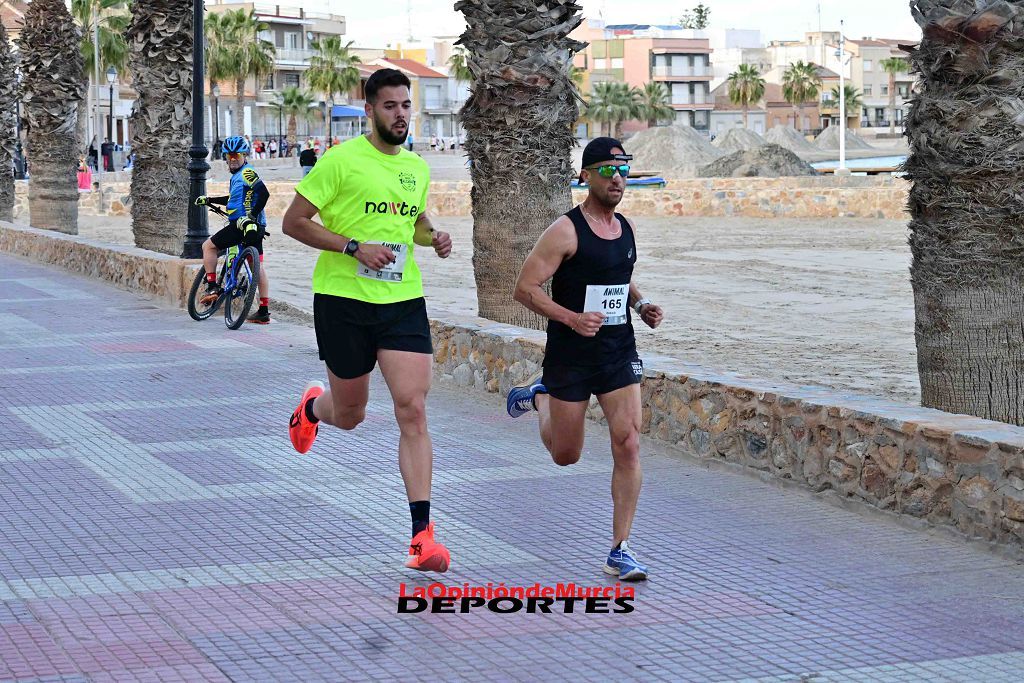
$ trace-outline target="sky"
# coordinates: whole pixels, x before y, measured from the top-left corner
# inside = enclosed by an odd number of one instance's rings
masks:
[[[840,19],[845,19],[847,38],[877,37],[915,39],[921,35],[910,14],[908,0],[754,0],[753,0],[703,0],[711,9],[711,28],[760,29],[764,40],[783,39],[800,39],[806,31],[816,31],[818,27],[818,7],[820,3],[823,30],[838,30]],[[408,33],[410,6],[414,38],[427,41],[433,36],[459,35],[465,26],[461,14],[453,10],[454,0],[392,0],[383,6],[364,0],[306,0],[301,4],[311,11],[327,11],[347,17],[348,37],[361,47],[382,47],[405,40]],[[634,23],[675,24],[682,10],[697,4],[698,0],[578,0],[586,17],[596,17],[603,12],[606,23]]]

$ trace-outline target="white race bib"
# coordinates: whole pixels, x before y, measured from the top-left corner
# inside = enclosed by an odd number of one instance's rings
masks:
[[[605,314],[603,325],[619,325],[627,323],[627,308],[629,289],[629,283],[622,285],[591,285],[587,286],[583,313],[598,312]]]
[[[402,281],[405,266],[408,253],[408,245],[396,243],[378,242],[364,242],[363,244],[383,245],[391,249],[395,256],[395,262],[388,264],[379,270],[373,270],[360,263],[358,265],[357,276],[373,280],[396,283]]]

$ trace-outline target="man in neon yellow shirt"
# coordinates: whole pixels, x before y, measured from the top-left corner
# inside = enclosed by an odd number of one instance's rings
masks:
[[[381,69],[372,74],[365,86],[367,116],[373,123],[372,132],[329,149],[296,188],[296,195],[283,220],[283,233],[322,251],[313,273],[314,319],[320,358],[325,361],[330,387],[326,392],[321,382],[309,383],[290,421],[289,434],[296,451],[306,453],[315,441],[320,421],[350,431],[363,421],[369,392],[369,374],[378,362],[391,394],[400,431],[399,466],[406,488],[413,528],[407,567],[423,571],[446,571],[451,562],[447,547],[434,541],[434,526],[429,519],[433,453],[424,413],[432,373],[433,353],[420,272],[414,258],[415,246],[432,247],[438,257],[447,258],[452,248],[449,234],[435,230],[425,214],[430,169],[419,156],[403,148],[412,112],[409,78],[395,69]],[[319,213],[322,225],[312,219]]]

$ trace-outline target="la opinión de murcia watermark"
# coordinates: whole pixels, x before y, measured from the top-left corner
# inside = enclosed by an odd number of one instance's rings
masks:
[[[507,586],[503,583],[489,583],[484,586],[449,586],[439,583],[410,587],[404,583],[400,583],[397,613],[468,613],[473,610],[484,610],[504,614],[520,612],[535,613],[581,613],[592,614],[611,613],[626,614],[634,611],[635,588],[617,582],[613,585],[595,586],[579,586],[574,583],[559,583],[554,586],[542,586],[538,583],[528,586]]]

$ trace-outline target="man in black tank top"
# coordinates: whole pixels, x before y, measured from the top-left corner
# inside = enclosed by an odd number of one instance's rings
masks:
[[[613,211],[623,197],[630,160],[621,143],[611,138],[596,138],[584,150],[581,178],[590,187],[586,201],[558,219],[544,232],[522,268],[515,290],[516,300],[549,320],[543,372],[509,393],[507,408],[513,418],[535,409],[538,413],[542,440],[557,465],[572,465],[580,459],[583,445],[585,413],[592,395],[596,395],[609,425],[614,464],[612,477],[613,517],[613,546],[603,570],[624,580],[647,579],[647,568],[639,562],[627,543],[643,479],[639,456],[639,435],[642,412],[640,386],[643,370],[636,348],[631,312],[635,312],[648,327],[657,328],[663,317],[662,310],[645,299],[632,279],[637,253],[634,227],[628,219]],[[551,296],[546,295],[542,285],[552,279]]]

